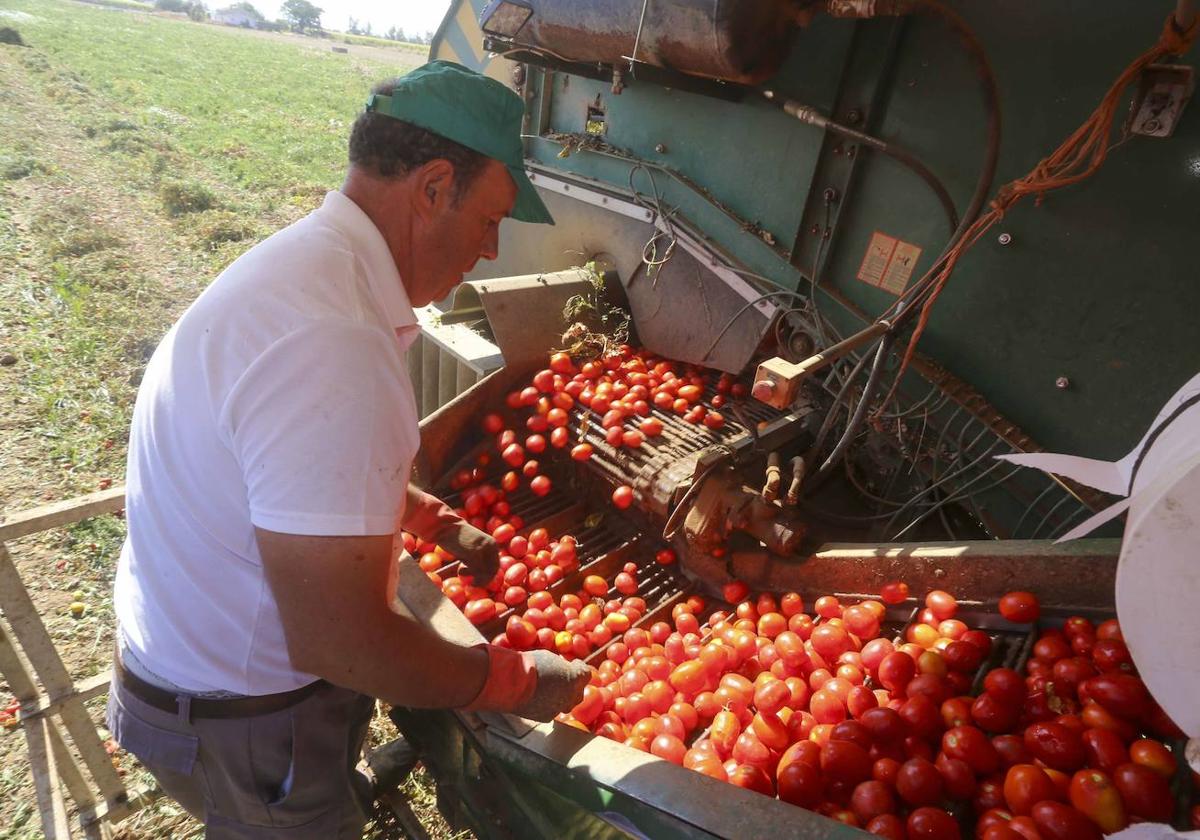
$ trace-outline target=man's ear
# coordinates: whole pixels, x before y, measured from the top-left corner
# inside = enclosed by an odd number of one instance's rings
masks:
[[[417,169],[414,175],[415,180],[414,203],[417,214],[424,219],[430,219],[448,210],[451,204],[454,181],[454,166],[445,159],[438,158],[427,162]]]

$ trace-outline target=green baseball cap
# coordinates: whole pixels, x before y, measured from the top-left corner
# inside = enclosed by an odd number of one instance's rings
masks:
[[[367,101],[366,110],[407,122],[430,131],[498,161],[506,166],[518,189],[511,217],[525,222],[554,224],[554,220],[525,172],[521,132],[523,105],[519,96],[497,81],[450,61],[434,60],[397,79],[392,95],[373,94]]]

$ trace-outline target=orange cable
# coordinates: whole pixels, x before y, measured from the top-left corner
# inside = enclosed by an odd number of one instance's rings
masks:
[[[1194,21],[1187,30],[1180,30],[1173,14],[1168,16],[1156,44],[1127,67],[1109,89],[1089,118],[1052,153],[1037,164],[1029,174],[1002,186],[990,204],[991,209],[978,218],[949,252],[943,262],[921,278],[917,285],[933,278],[933,291],[922,307],[918,321],[892,385],[879,410],[889,404],[925,330],[934,304],[952,274],[959,259],[969,249],[1024,196],[1035,194],[1035,206],[1040,204],[1044,193],[1080,182],[1095,173],[1103,163],[1112,147],[1108,141],[1123,91],[1148,66],[1170,55],[1181,55],[1189,50],[1200,31],[1200,20]]]

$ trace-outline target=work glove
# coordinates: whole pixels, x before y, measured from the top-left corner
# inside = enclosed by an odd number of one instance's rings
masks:
[[[542,650],[519,652],[493,645],[486,645],[489,656],[488,674],[480,693],[472,703],[465,707],[464,711],[496,711],[510,713],[542,722],[551,721],[558,713],[570,710],[582,699],[584,687],[589,683],[592,673],[590,666],[581,661],[569,661],[548,651]]]
[[[481,530],[472,526],[460,517],[447,505],[436,497],[410,485],[408,489],[402,527],[424,540],[435,543],[461,561],[478,585],[485,586],[495,578],[499,570],[499,546],[494,539]]]
[[[483,531],[456,517],[455,521],[448,523],[439,531],[429,539],[451,554],[462,563],[474,578],[477,585],[486,586],[498,575],[500,550],[498,542]]]

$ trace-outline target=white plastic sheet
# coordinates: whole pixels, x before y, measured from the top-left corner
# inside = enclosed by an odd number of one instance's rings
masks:
[[[1075,539],[1124,512],[1129,511],[1116,579],[1116,606],[1125,641],[1144,681],[1158,703],[1191,738],[1200,736],[1200,643],[1200,402],[1181,408],[1200,393],[1200,378],[1197,374],[1164,405],[1137,446],[1119,461],[1109,462],[1063,454],[1039,453],[999,456],[1013,463],[1038,468],[1126,498],[1098,513],[1059,540]],[[1129,833],[1113,835],[1131,840],[1162,836],[1200,836]],[[1200,751],[1194,741],[1188,755],[1193,767],[1200,770]]]

